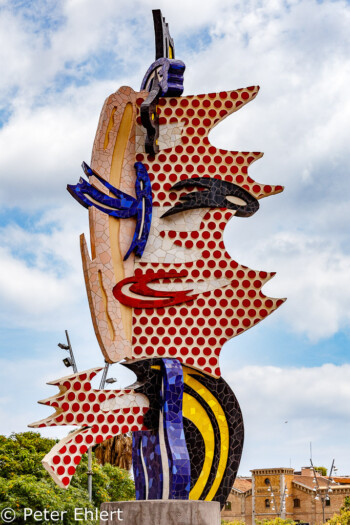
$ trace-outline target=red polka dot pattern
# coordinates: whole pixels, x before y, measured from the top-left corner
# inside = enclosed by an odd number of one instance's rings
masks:
[[[284,187],[265,185],[257,183],[248,175],[248,166],[263,156],[260,152],[241,152],[219,149],[211,145],[208,139],[208,134],[211,129],[227,116],[236,111],[255,98],[259,90],[256,85],[248,88],[227,92],[213,93],[202,95],[172,98],[161,98],[158,105],[159,121],[160,126],[177,123],[184,125],[180,145],[161,151],[156,157],[141,153],[136,155],[136,160],[144,163],[151,179],[153,192],[153,206],[167,206],[174,205],[179,196],[177,192],[168,192],[175,182],[187,178],[204,176],[226,180],[244,188],[258,199],[281,192]],[[138,113],[143,99],[139,98],[137,102]]]
[[[133,309],[133,358],[168,357],[175,357],[185,364],[199,368],[216,377],[220,376],[219,357],[222,345],[228,340],[255,325],[274,311],[285,300],[268,298],[262,293],[261,288],[274,274],[250,269],[235,262],[226,251],[222,239],[222,235],[228,219],[233,215],[229,210],[210,210],[205,215],[198,232],[190,233],[182,241],[191,239],[196,247],[201,249],[201,257],[195,262],[180,264],[138,263],[135,273],[156,272],[161,268],[168,270],[185,268],[189,271],[185,282],[198,282],[210,279],[227,279],[231,284],[202,294],[192,301],[166,308],[150,309]],[[181,232],[169,232],[176,233],[175,239],[181,239]]]
[[[201,255],[197,261],[183,264],[147,263],[141,261],[135,264],[135,272],[155,272],[161,268],[167,271],[186,268],[188,272],[187,282],[195,282],[226,279],[228,284],[214,290],[199,294],[193,301],[166,308],[133,310],[133,358],[175,357],[187,365],[198,368],[216,377],[220,376],[219,359],[221,348],[226,341],[258,323],[282,304],[285,300],[267,298],[260,289],[274,274],[252,270],[233,261],[225,250],[222,237],[227,221],[233,216],[230,210],[215,210],[207,211],[198,231],[160,231],[161,237],[169,236],[176,246],[199,250]],[[263,155],[258,152],[241,152],[218,149],[209,143],[208,132],[221,120],[255,98],[259,89],[256,85],[235,91],[184,97],[159,99],[158,110],[160,127],[177,123],[183,125],[180,145],[162,151],[155,157],[139,153],[135,159],[144,163],[152,181],[153,199],[154,206],[173,206],[183,194],[192,191],[188,189],[181,192],[170,191],[172,185],[183,179],[203,176],[225,180],[242,187],[259,199],[282,191],[283,187],[258,184],[248,174],[248,166]]]
[[[37,428],[60,425],[74,425],[82,428],[62,439],[44,458],[43,464],[58,485],[64,488],[68,487],[82,456],[90,446],[97,444],[116,435],[134,431],[145,430],[144,421],[144,415],[148,410],[148,400],[140,394],[135,394],[133,390],[94,390],[91,386],[91,380],[103,368],[97,368],[66,377],[50,384],[55,385],[60,389],[60,393],[40,402],[56,409],[56,414],[30,426]]]

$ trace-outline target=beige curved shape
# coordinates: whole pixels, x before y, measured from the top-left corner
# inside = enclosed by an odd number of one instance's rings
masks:
[[[132,308],[121,304],[114,298],[112,291],[117,282],[134,274],[134,254],[130,255],[127,261],[122,260],[129,247],[135,228],[135,219],[120,220],[109,216],[94,207],[89,207],[91,258],[84,236],[81,236],[81,249],[85,280],[91,315],[96,336],[105,359],[111,363],[131,356],[132,320]],[[134,196],[135,174],[134,164],[135,160],[135,141],[136,99],[144,96],[144,94],[136,93],[129,87],[122,87],[107,99],[102,109],[92,152],[91,167],[102,177],[114,186],[128,194]],[[107,189],[94,177],[93,184],[103,192]]]

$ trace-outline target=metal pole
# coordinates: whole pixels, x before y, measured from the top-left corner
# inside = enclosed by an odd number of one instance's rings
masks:
[[[332,473],[334,468],[334,462],[335,460],[333,459],[330,471],[328,478],[328,484],[325,495],[322,499],[323,520],[323,523],[325,523],[325,506],[326,502],[329,497],[329,492],[332,491],[330,484],[331,483],[330,478],[332,477]]]
[[[92,469],[92,447],[89,447],[88,452],[88,473],[87,471],[88,479],[88,489],[89,501],[92,502],[92,478],[93,474]],[[99,388],[104,389],[107,376],[109,367],[109,363],[105,360],[105,365],[102,376]],[[68,335],[67,333],[67,337],[68,339]]]
[[[287,486],[285,483],[283,493],[281,499],[281,508],[280,506],[281,512],[281,517],[282,519],[286,519],[286,499],[287,493],[286,495]]]
[[[276,502],[275,494],[274,494],[270,480],[266,479],[265,482],[269,486],[272,498],[273,498],[274,511],[279,518],[280,514],[277,509],[278,509]]]
[[[106,361],[105,360],[105,365],[102,376],[100,384],[100,390],[104,389],[107,376],[109,367],[109,363]]]
[[[65,332],[69,349],[70,356],[74,373],[77,373],[78,371],[74,355],[71,345],[69,337],[68,330],[65,330]]]
[[[325,523],[325,497],[323,496],[321,496],[322,507],[323,519],[323,523]]]
[[[88,452],[88,470],[87,474],[88,478],[88,489],[89,501],[92,502],[92,447],[89,447]]]
[[[314,466],[312,460],[311,456],[310,459],[310,464],[311,464],[314,475],[314,479],[316,483],[316,495],[317,497],[318,495],[321,501],[323,516],[323,524],[324,522],[324,502],[320,492],[320,489]],[[317,520],[317,505],[316,501],[317,501],[316,497],[315,498],[315,516]]]
[[[321,495],[320,487],[318,481],[316,474],[316,472],[311,458],[310,457],[310,462],[313,470],[314,476],[314,478],[316,482],[316,495],[319,495],[322,507],[323,523],[325,522],[325,505],[327,497],[329,497],[328,495],[330,488],[330,482],[328,478],[328,486],[326,490],[326,494],[325,495]],[[333,475],[332,474],[334,466],[334,458],[332,462],[329,478]],[[315,502],[315,506],[316,518],[317,516],[316,508],[316,504]]]
[[[89,500],[91,503],[92,499],[92,447],[89,447],[88,452],[88,470],[87,474],[88,478],[88,492]],[[74,354],[70,341],[68,330],[65,330],[66,337],[72,366],[74,373],[78,373],[78,371],[75,359]]]

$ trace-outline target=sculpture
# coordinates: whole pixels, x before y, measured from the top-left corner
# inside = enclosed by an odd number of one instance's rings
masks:
[[[219,150],[209,142],[208,132],[223,119],[254,99],[260,89],[255,86],[233,91],[182,97],[185,64],[175,58],[174,43],[160,10],[153,13],[156,39],[156,60],[147,71],[138,94],[126,86],[109,97],[103,107],[93,148],[91,168],[83,162],[83,169],[88,179],[67,187],[74,198],[90,211],[91,259],[84,235],[80,239],[85,281],[95,333],[105,360],[110,363],[120,362],[135,372],[138,381],[128,389],[116,391],[92,390],[90,379],[103,368],[91,369],[51,383],[59,387],[59,394],[41,402],[55,408],[56,414],[33,425],[37,427],[70,424],[82,427],[59,442],[43,460],[44,466],[61,487],[67,487],[82,456],[90,446],[121,433],[133,431],[133,463],[137,499],[196,499],[219,501],[223,507],[234,481],[241,457],[244,435],[242,414],[233,392],[221,376],[219,362],[221,347],[228,340],[258,323],[282,304],[284,300],[267,298],[260,289],[274,274],[252,270],[235,262],[226,251],[222,236],[228,220],[233,216],[248,217],[259,211],[259,199],[281,192],[284,188],[256,183],[248,174],[249,165],[261,157],[262,153]]]

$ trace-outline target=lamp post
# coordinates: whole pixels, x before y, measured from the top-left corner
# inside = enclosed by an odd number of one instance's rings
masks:
[[[268,487],[267,491],[271,493],[271,502],[273,506],[270,509],[277,513],[275,514],[279,517],[283,514],[285,513],[286,507],[286,498],[289,497],[287,486],[285,484],[284,487],[283,492],[282,492],[279,506],[277,506],[275,494],[274,494],[270,480],[267,477],[265,480],[265,484],[269,486]]]
[[[74,373],[78,373],[77,367],[73,350],[70,341],[69,335],[67,330],[65,330],[67,344],[58,343],[58,347],[69,352],[69,357],[63,359],[63,362],[67,368],[72,366]],[[92,467],[92,447],[89,447],[88,452],[88,469],[87,473],[88,479],[88,489],[89,501],[92,502],[92,474],[93,476]],[[108,371],[109,367],[109,363],[105,360],[105,365],[102,376],[100,384],[100,389],[103,390],[105,386],[105,383],[110,384],[114,383],[118,380],[115,378],[107,378]]]
[[[105,386],[105,383],[110,384],[117,382],[117,379],[115,378],[108,378],[107,380],[107,376],[109,368],[109,364],[106,360],[105,362],[105,365],[101,379],[100,385],[100,389],[103,390]]]
[[[329,475],[327,481],[328,484],[324,493],[323,490],[325,489],[321,489],[317,478],[316,471],[311,458],[310,459],[310,463],[313,470],[314,476],[313,482],[315,483],[316,487],[313,489],[315,493],[315,501],[321,501],[322,508],[323,524],[325,521],[325,511],[326,501],[330,501],[329,494],[333,492],[331,485],[334,481],[332,477],[333,470],[337,470],[334,464],[334,459],[333,459]]]
[[[67,344],[59,343],[58,344],[58,345],[61,349],[69,351],[70,357],[66,358],[63,359],[63,363],[64,363],[66,367],[72,367],[74,372],[75,373],[79,372],[78,371],[75,359],[74,354],[70,341],[69,335],[67,330],[65,330],[66,337],[67,341]]]
[[[88,479],[88,488],[89,500],[91,503],[92,499],[92,474],[93,476],[92,467],[92,447],[89,447],[88,452],[88,469],[87,473]],[[117,381],[117,379],[113,378],[107,378],[108,371],[109,367],[109,363],[105,360],[105,365],[102,376],[99,388],[103,390],[105,386],[105,383],[110,384],[111,384]]]

